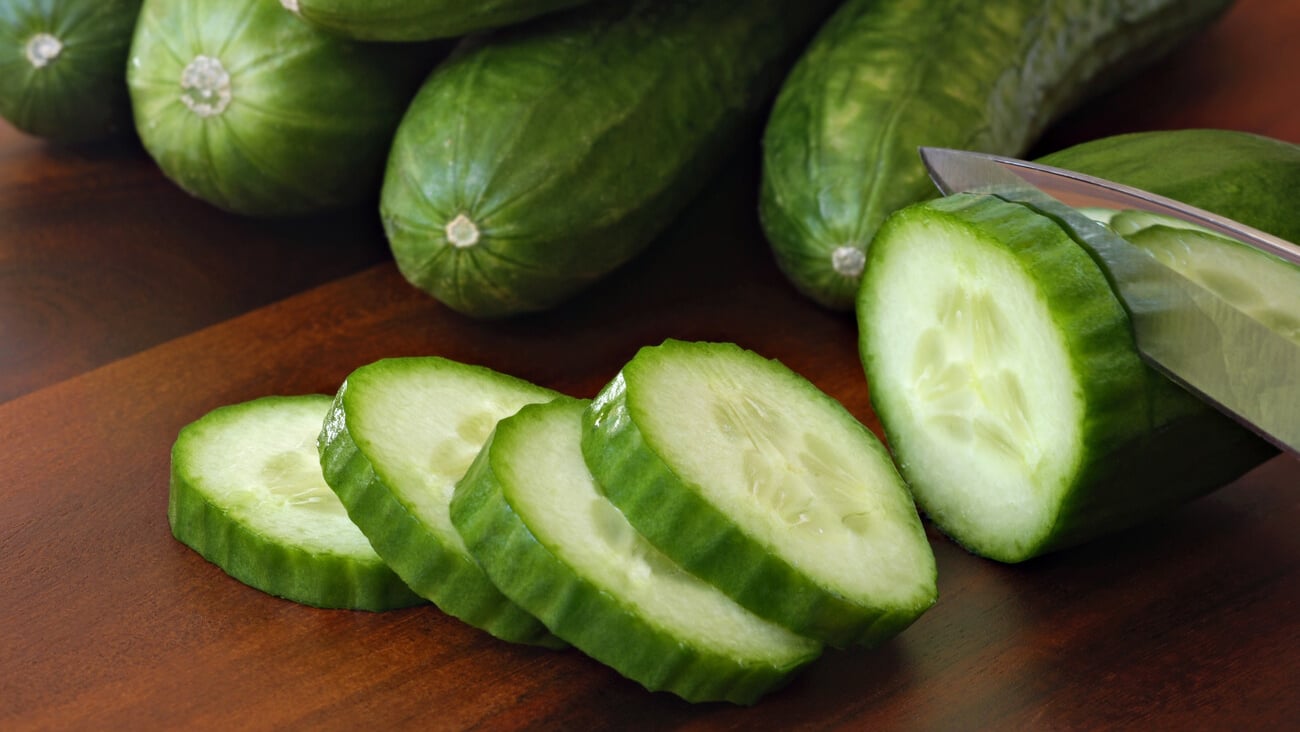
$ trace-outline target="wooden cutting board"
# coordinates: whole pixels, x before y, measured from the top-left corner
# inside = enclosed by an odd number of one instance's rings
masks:
[[[785,688],[751,708],[689,703],[642,689],[575,651],[549,651],[505,645],[428,607],[379,614],[310,609],[245,588],[171,538],[166,519],[169,449],[178,429],[213,407],[264,395],[333,391],[351,369],[384,356],[435,354],[495,368],[577,396],[592,396],[639,347],[671,338],[737,341],[802,373],[878,432],[857,354],[853,316],[825,312],[792,291],[773,264],[754,217],[756,163],[743,155],[643,258],[567,305],[548,314],[484,323],[458,316],[408,286],[393,267],[370,209],[299,222],[254,222],[222,214],[175,191],[132,144],[64,151],[0,127],[0,729],[283,728],[663,728],[1094,729],[1278,729],[1300,720],[1300,462],[1279,457],[1226,488],[1138,529],[1015,567],[976,559],[931,529],[939,570],[940,602],[902,635],[878,649],[831,652]],[[1296,104],[1300,2],[1243,0],[1221,24],[1176,56],[1052,129],[1039,151],[1126,130],[1207,126],[1249,130],[1300,143],[1300,105]]]

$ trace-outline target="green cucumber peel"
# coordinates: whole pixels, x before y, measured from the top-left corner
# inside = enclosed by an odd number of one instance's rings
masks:
[[[607,496],[643,535],[683,567],[709,581],[757,615],[834,646],[877,645],[904,629],[936,601],[934,559],[908,492],[880,442],[836,401],[784,366],[730,344],[669,342],[641,350],[594,400],[584,420],[583,451],[588,465]]]
[[[174,536],[237,580],[272,595],[323,608],[382,610],[411,606],[422,602],[378,556],[323,479],[313,442],[332,400],[324,394],[286,397],[268,397],[215,409],[181,430],[172,449],[168,520]]]
[[[487,369],[436,357],[387,358],[358,368],[342,383],[319,434],[320,459],[326,478],[358,527],[369,537],[376,551],[413,589],[448,614],[506,641],[556,647],[563,645],[537,619],[501,595],[470,554],[450,521],[449,506],[456,481],[463,475],[496,422],[526,404],[555,398],[557,393]]]
[[[819,656],[820,645],[755,617],[709,585],[683,571],[638,535],[614,506],[600,494],[583,461],[580,443],[585,402],[566,398],[525,408],[499,424],[456,490],[451,509],[453,521],[486,571],[503,591],[546,622],[557,635],[647,689],[669,691],[689,701],[719,700],[748,705],[788,681],[797,670]]]

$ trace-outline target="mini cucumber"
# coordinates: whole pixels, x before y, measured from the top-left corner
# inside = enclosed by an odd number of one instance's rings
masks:
[[[998,0],[846,0],[824,26],[788,76],[772,109],[763,141],[761,220],[779,267],[798,290],[830,309],[852,310],[868,248],[881,222],[895,209],[937,195],[916,152],[920,145],[971,149],[1016,156],[1024,154],[1051,121],[1183,43],[1222,14],[1232,0],[1153,0],[1138,3],[1109,0]]]
[[[791,60],[828,12],[832,0],[675,0],[630,0],[596,3],[471,40],[428,78],[406,113],[394,139],[382,191],[381,215],[396,263],[407,280],[454,310],[478,317],[499,317],[551,308],[633,258],[661,233],[738,147],[747,126],[756,122]]]
[[[240,581],[270,594],[318,607],[381,610],[410,606],[422,602],[377,555],[323,479],[314,441],[332,401],[326,394],[268,398],[217,408],[181,430],[172,449],[168,518],[174,537]]]
[[[751,615],[715,588],[682,570],[640,536],[597,488],[585,464],[581,448],[584,401],[567,398],[525,407],[499,424],[457,489],[450,510],[454,523],[490,577],[508,595],[542,619],[560,637],[648,689],[669,691],[690,701],[725,700],[746,705],[788,680],[794,672],[820,655],[820,645]]]
[[[1057,222],[1024,206],[989,196],[963,194],[906,207],[889,218],[871,248],[858,306],[861,353],[872,400],[898,464],[921,508],[938,527],[974,553],[1005,562],[1017,562],[1134,524],[1223,485],[1274,453],[1262,441],[1201,403],[1144,364],[1137,352],[1127,315],[1099,267]]]
[[[458,36],[495,27],[521,22],[540,15],[585,3],[591,0],[280,0],[284,6],[308,22],[332,33],[367,41],[413,41]]]
[[[354,370],[342,384],[319,431],[320,460],[326,480],[380,556],[416,591],[447,613],[506,641],[552,646],[562,645],[538,620],[503,596],[478,566],[450,521],[449,507],[456,481],[462,477],[498,420],[513,413],[527,403],[550,400],[558,394],[489,369],[434,357],[383,359]]]
[[[287,217],[358,205],[376,199],[392,134],[419,84],[437,59],[438,47],[426,44],[364,44],[331,36],[291,16],[274,0],[144,0],[132,43],[126,73],[136,128],[144,147],[164,173],[182,189],[219,208],[248,216]]]
[[[125,79],[126,57],[142,0],[6,0],[0,3],[0,115],[18,128],[36,136],[67,143],[87,142],[112,137],[131,130],[131,115]]]
[[[783,365],[731,344],[669,342],[641,349],[593,401],[584,420],[583,453],[592,473],[606,494],[642,534],[683,567],[709,581],[757,615],[834,646],[876,644],[904,629],[936,601],[935,561],[908,491],[881,443],[840,404]]]

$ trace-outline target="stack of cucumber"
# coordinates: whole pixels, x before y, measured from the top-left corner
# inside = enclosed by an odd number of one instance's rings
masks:
[[[388,359],[362,366],[349,375],[332,400],[328,396],[269,397],[217,409],[182,430],[173,449],[169,518],[174,536],[250,586],[311,605],[383,610],[427,599],[449,614],[505,640],[560,648],[568,643],[650,689],[669,691],[686,699],[752,703],[818,657],[823,646],[875,646],[906,628],[936,600],[935,561],[911,498],[881,442],[838,403],[783,365],[731,344],[670,341],[640,351],[592,401],[575,399],[488,369],[435,357]]]

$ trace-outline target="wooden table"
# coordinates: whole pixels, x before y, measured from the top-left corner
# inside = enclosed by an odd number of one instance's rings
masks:
[[[902,635],[875,651],[831,652],[786,688],[751,708],[687,703],[644,690],[575,651],[555,652],[506,645],[426,607],[380,614],[309,609],[244,587],[171,538],[165,518],[169,449],[178,429],[215,406],[273,393],[332,392],[351,369],[385,355],[437,354],[496,368],[578,396],[591,396],[637,348],[669,337],[734,341],[784,361],[833,395],[874,429],[850,315],[825,313],[795,294],[776,271],[754,219],[754,155],[743,155],[653,249],[625,270],[561,309],[542,315],[486,324],[457,316],[405,284],[392,265],[372,207],[321,219],[272,223],[227,216],[178,192],[130,143],[65,151],[0,127],[0,705],[0,729],[535,727],[547,729],[835,727],[891,729],[1277,729],[1300,721],[1300,463],[1279,457],[1231,485],[1142,528],[1022,565],[1004,566],[970,556],[932,530],[940,575],[940,602]],[[1146,74],[1050,130],[1038,153],[1093,136],[1138,129],[1205,126],[1245,129],[1300,143],[1300,108],[1295,98],[1300,2],[1244,0],[1211,32]]]

